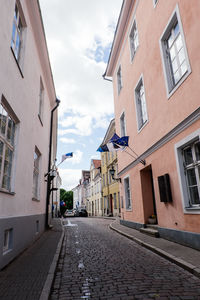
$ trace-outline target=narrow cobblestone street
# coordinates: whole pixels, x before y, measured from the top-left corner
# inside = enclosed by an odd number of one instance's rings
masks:
[[[70,218],[64,220],[65,226],[65,236],[63,245],[57,267],[55,277],[50,296],[50,300],[101,299],[122,299],[126,300],[131,299],[152,299],[189,300],[200,299],[200,280],[191,274],[148,250],[143,248],[134,242],[110,230],[108,226],[112,220],[85,218]]]

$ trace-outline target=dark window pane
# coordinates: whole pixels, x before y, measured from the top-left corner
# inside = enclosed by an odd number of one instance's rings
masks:
[[[192,151],[191,147],[187,147],[187,148],[183,150],[184,160],[186,165],[188,165],[192,163],[193,163]]]
[[[196,160],[199,161],[200,161],[200,142],[199,142],[195,144],[195,148]]]
[[[191,187],[189,188],[190,196],[191,204],[196,205],[200,204],[199,194],[198,192],[198,188],[196,187]]]
[[[195,169],[189,169],[188,171],[187,169],[187,174],[188,182],[189,186],[194,186],[195,185],[196,187],[197,184],[195,172]]]

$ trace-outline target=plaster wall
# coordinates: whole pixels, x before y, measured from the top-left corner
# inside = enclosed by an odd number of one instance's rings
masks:
[[[129,145],[139,156],[147,151],[171,131],[185,121],[187,117],[199,109],[200,105],[199,97],[200,91],[200,74],[199,70],[200,62],[200,53],[199,55],[200,42],[197,38],[200,27],[199,23],[200,5],[199,1],[176,0],[166,1],[159,1],[154,8],[153,1],[149,0],[145,1],[137,1],[133,9],[125,31],[122,36],[122,42],[114,47],[119,46],[119,51],[115,58],[113,65],[113,80],[115,115],[116,133],[120,135],[120,116],[125,111],[126,133],[129,137]],[[199,232],[200,224],[199,211],[191,213],[184,212],[183,203],[178,175],[174,145],[182,139],[196,130],[200,127],[199,118],[197,121],[178,133],[161,147],[145,157],[146,163],[146,167],[140,163],[131,168],[127,168],[134,160],[132,151],[127,148],[127,152],[118,152],[118,171],[122,179],[121,194],[124,200],[124,207],[122,210],[122,217],[126,220],[142,224],[146,223],[147,215],[152,213],[152,208],[144,206],[144,186],[142,190],[141,174],[140,171],[151,165],[153,175],[153,179],[158,220],[158,224],[163,227],[185,231]],[[166,86],[160,46],[160,40],[172,15],[175,10],[179,12],[191,71],[188,76],[169,98]],[[144,86],[148,117],[148,121],[142,129],[138,131],[135,98],[135,89],[138,83],[142,77]],[[157,177],[167,173],[170,175],[173,203],[164,203],[160,202],[160,198]],[[132,62],[130,54],[129,34],[134,20],[136,21],[139,41],[139,45]],[[123,179],[129,175],[131,194],[132,207],[127,211],[125,207],[125,197],[123,187]],[[117,72],[120,65],[121,67],[122,79],[122,88],[119,95],[117,85]]]

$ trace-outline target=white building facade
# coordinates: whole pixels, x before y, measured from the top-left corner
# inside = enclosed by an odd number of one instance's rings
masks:
[[[49,157],[50,120],[52,111],[55,106],[56,95],[51,70],[43,25],[38,1],[21,0],[3,0],[1,4],[0,17],[0,37],[1,41],[0,54],[1,58],[0,65],[0,183],[0,269],[6,265],[40,235],[45,230],[45,223],[49,222],[48,217],[51,213],[51,208],[47,200],[47,185],[45,175],[48,171],[49,162],[54,160],[56,152],[57,109],[53,114],[51,158]]]

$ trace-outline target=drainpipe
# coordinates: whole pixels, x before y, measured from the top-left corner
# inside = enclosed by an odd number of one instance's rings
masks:
[[[105,72],[102,76],[104,80],[106,80],[112,82],[112,80],[106,77],[106,73]]]
[[[49,229],[49,223],[48,225],[49,217],[49,205],[50,201],[51,185],[51,179],[50,175],[51,167],[51,162],[52,144],[53,126],[53,114],[54,112],[58,107],[60,103],[60,100],[56,98],[56,105],[51,111],[50,129],[49,149],[48,167],[47,180],[47,191],[46,204],[46,208],[45,225],[46,229]]]

